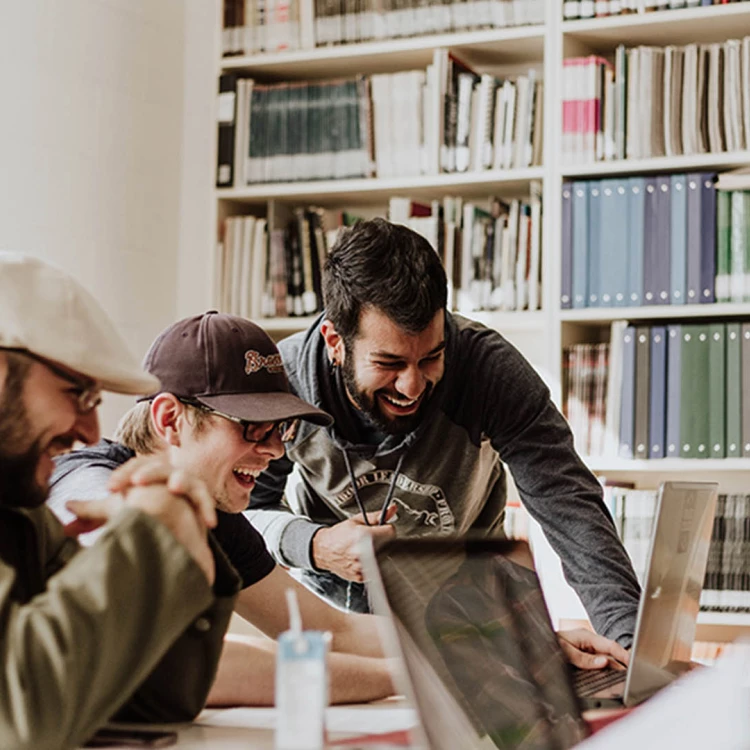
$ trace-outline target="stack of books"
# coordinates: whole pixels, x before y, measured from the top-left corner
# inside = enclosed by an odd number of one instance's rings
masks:
[[[568,20],[584,18],[604,17],[632,13],[642,13],[663,10],[672,10],[696,7],[727,4],[729,0],[564,0],[563,7],[563,19]],[[731,0],[731,2],[743,2],[746,0]]]
[[[741,151],[750,147],[750,37],[712,44],[658,47],[644,46],[626,49],[622,44],[615,49],[614,64],[598,55],[564,60],[563,89],[563,156],[570,163]]]
[[[241,186],[260,183],[373,176],[386,177],[522,168],[541,163],[543,87],[535,72],[504,80],[477,73],[445,49],[436,50],[427,69],[338,80],[263,85],[227,72],[219,78],[219,135],[217,186]]]
[[[750,457],[750,321],[713,321],[709,323],[680,323],[633,326],[621,321],[613,322],[604,376],[592,356],[571,347],[566,355],[565,411],[583,454],[631,459]],[[589,436],[603,433],[604,437],[595,441]],[[575,357],[583,357],[583,365],[576,365]],[[606,385],[599,381],[606,376]]]
[[[723,252],[716,258],[717,222],[716,173],[691,173],[639,177],[621,177],[599,180],[563,182],[562,191],[562,235],[561,308],[701,304],[738,299],[725,291],[732,261],[745,274],[744,254],[749,246],[744,226],[747,219],[744,193],[727,203],[727,197],[722,197],[719,221]],[[734,230],[728,244],[727,221]],[[730,203],[733,209],[731,222],[727,211]]]
[[[282,52],[326,46],[483,28],[499,28],[544,23],[545,0],[453,0],[449,2],[418,2],[414,0],[396,3],[390,0],[273,0],[224,0],[224,17],[221,43],[223,56]]]

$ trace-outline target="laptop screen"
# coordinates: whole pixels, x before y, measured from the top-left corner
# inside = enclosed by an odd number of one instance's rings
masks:
[[[397,539],[380,548],[376,554],[381,581],[390,608],[410,640],[476,729],[497,748],[570,748],[586,735],[575,695],[571,686],[568,666],[551,625],[527,545],[521,541],[442,539]],[[413,671],[421,669],[405,648],[404,654],[426,732],[430,735],[431,711],[420,695]],[[432,746],[441,747],[440,742],[430,736]]]

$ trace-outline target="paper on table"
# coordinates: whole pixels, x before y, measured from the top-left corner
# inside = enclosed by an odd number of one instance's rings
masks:
[[[332,733],[361,734],[383,734],[411,729],[417,722],[416,712],[410,707],[340,706],[328,707],[326,714],[326,722],[327,730]],[[272,708],[234,708],[230,709],[206,709],[197,718],[196,723],[207,726],[274,729],[276,710]]]
[[[750,745],[750,689],[748,681],[750,670],[750,643],[737,644],[713,667],[698,669],[677,681],[631,713],[577,746],[577,750],[623,750],[674,747],[684,750],[719,748],[723,750],[746,750]]]

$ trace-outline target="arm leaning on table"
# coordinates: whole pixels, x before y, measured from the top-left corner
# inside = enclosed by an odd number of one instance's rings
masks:
[[[76,747],[119,710],[122,716],[165,721],[185,720],[195,715],[209,688],[237,584],[234,574],[216,558],[216,580],[213,575],[214,560],[199,563],[164,522],[164,514],[153,506],[172,502],[174,512],[193,515],[185,501],[177,501],[162,488],[154,487],[127,494],[135,507],[119,508],[99,540],[85,551],[63,533],[62,527],[46,507],[30,510],[3,510],[2,524],[6,532],[26,533],[38,540],[37,555],[28,549],[26,561],[0,562],[0,653],[3,659],[0,680],[0,748],[35,749]],[[209,630],[192,636],[191,649],[184,648],[192,625],[204,617],[213,623]],[[25,589],[17,571],[38,570],[40,586]],[[193,682],[175,691],[175,682],[189,676]],[[175,528],[187,522],[173,517]],[[180,674],[169,671],[181,663]]]
[[[276,567],[267,577],[240,592],[235,608],[237,613],[272,639],[289,627],[285,590],[293,587],[297,593],[303,624],[306,629],[327,630],[332,633],[332,652],[329,656],[331,703],[350,703],[376,700],[392,694],[391,662],[383,657],[376,616],[346,613],[331,606],[297,582],[283,569]],[[275,664],[275,642],[265,639],[228,636],[217,677],[208,699],[208,705],[272,705],[274,700]]]

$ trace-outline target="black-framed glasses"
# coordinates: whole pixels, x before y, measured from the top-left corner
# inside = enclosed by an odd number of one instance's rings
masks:
[[[241,426],[243,430],[243,439],[250,443],[263,443],[270,439],[277,431],[283,443],[289,442],[295,438],[300,422],[299,418],[269,422],[255,422],[246,420],[233,416],[207,406],[195,400],[180,398],[181,402],[199,409],[207,413],[216,415]]]
[[[75,398],[77,411],[82,416],[90,413],[102,403],[101,389],[94,380],[78,377],[49,360],[24,349],[7,349],[25,356],[40,363],[48,369],[56,376],[74,386],[71,395]]]

